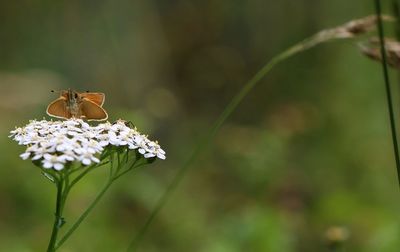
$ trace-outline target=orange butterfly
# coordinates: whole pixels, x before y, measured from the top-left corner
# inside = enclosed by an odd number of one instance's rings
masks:
[[[53,117],[66,119],[73,118],[80,118],[89,120],[99,121],[106,120],[108,117],[107,113],[102,107],[105,97],[105,93],[93,93],[91,92],[79,93],[70,89],[66,90],[62,90],[59,98],[49,104],[46,111],[48,115]]]

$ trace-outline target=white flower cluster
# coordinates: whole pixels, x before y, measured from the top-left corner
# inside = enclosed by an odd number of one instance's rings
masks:
[[[33,120],[24,127],[18,128],[12,131],[10,137],[21,145],[27,146],[26,151],[19,156],[25,160],[29,158],[34,161],[36,160],[41,161],[43,167],[49,169],[62,170],[67,162],[79,161],[84,165],[88,165],[100,162],[98,155],[104,151],[105,147],[110,145],[117,146],[125,146],[133,151],[135,149],[146,158],[150,158],[157,157],[161,159],[166,159],[165,152],[157,142],[150,141],[146,136],[141,134],[135,129],[128,127],[123,120],[119,120],[114,123],[107,122],[92,126],[80,119],[71,119],[63,121],[49,121],[43,120],[39,121]]]

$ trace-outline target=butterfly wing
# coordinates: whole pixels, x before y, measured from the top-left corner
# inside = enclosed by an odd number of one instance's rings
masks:
[[[61,97],[57,99],[48,105],[46,112],[48,115],[53,117],[66,119],[71,118],[71,114],[68,112],[67,107],[66,98],[62,96]]]
[[[85,98],[93,102],[99,106],[103,106],[105,98],[105,94],[103,93],[95,93],[88,92],[84,93],[80,93],[80,95],[82,99]]]
[[[82,100],[81,107],[81,114],[88,120],[92,120],[99,121],[106,120],[108,117],[107,112],[100,106],[94,102],[87,98],[83,98]]]

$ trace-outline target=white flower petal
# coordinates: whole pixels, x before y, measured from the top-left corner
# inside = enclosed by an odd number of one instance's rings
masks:
[[[53,165],[54,169],[58,170],[62,170],[64,167],[65,166],[61,163],[56,163]]]
[[[29,158],[31,154],[30,152],[26,152],[24,153],[23,153],[19,156],[24,160],[25,160]]]
[[[145,153],[144,156],[145,158],[149,158],[157,156],[156,155],[152,153]]]
[[[128,146],[125,150],[132,149],[138,149],[139,153],[147,158],[156,157],[162,159],[166,159],[165,152],[157,142],[150,141],[146,135],[141,135],[136,128],[129,128],[124,120],[119,120],[112,124],[108,122],[92,126],[80,119],[71,119],[60,121],[32,120],[24,127],[20,127],[10,131],[9,137],[19,144],[27,147],[26,151],[19,156],[23,159],[42,160],[43,168],[59,170],[64,169],[66,162],[80,162],[86,166],[94,162],[99,163],[99,157],[106,147],[110,145],[119,146]]]
[[[37,160],[43,157],[42,156],[41,154],[37,154],[33,156],[32,159],[33,160]]]
[[[82,164],[86,165],[90,165],[91,163],[91,159],[87,158],[83,158],[82,160]]]
[[[52,168],[53,164],[52,163],[47,161],[43,161],[42,164],[43,162],[43,167],[46,168]]]
[[[161,153],[157,153],[157,157],[163,160],[167,159],[166,158],[166,156],[165,155]]]
[[[53,156],[47,153],[46,152],[43,156],[45,160],[50,160],[54,157]]]

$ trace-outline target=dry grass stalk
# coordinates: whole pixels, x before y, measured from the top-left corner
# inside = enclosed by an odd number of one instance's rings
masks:
[[[388,65],[394,68],[399,69],[400,69],[400,42],[397,41],[391,38],[386,38],[384,39],[385,45],[385,50],[387,57],[386,57]],[[380,49],[379,40],[379,38],[375,37],[371,38],[366,42],[360,43],[359,42],[359,47],[362,53],[368,57],[374,60],[378,61],[382,61],[382,57]]]

